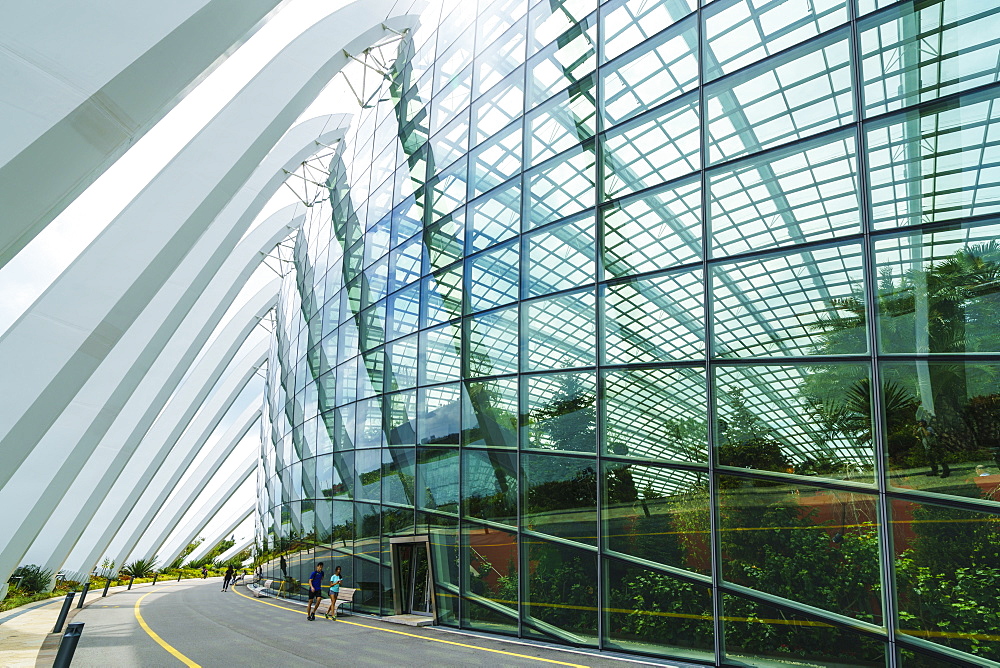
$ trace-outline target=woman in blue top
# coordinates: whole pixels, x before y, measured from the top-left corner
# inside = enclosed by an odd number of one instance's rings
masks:
[[[340,566],[336,566],[333,574],[331,577],[329,591],[330,604],[326,616],[329,619],[332,615],[335,620],[336,616],[336,603],[338,596],[342,579]]]

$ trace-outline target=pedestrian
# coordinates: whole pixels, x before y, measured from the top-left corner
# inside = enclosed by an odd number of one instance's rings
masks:
[[[234,577],[234,571],[231,565],[226,570],[224,577],[222,591],[225,592],[227,591],[230,583]]]
[[[311,573],[309,579],[310,584],[309,591],[309,600],[307,608],[307,621],[315,621],[315,613],[318,609],[318,607],[323,598],[322,593],[323,567],[323,563],[319,562],[316,566],[316,570]]]
[[[202,572],[203,579],[207,578],[208,571],[207,566],[203,565],[201,570]]]
[[[330,582],[329,594],[330,604],[326,616],[327,619],[331,618],[336,619],[336,602],[339,594],[340,586],[342,581],[341,570],[341,566],[336,566]]]

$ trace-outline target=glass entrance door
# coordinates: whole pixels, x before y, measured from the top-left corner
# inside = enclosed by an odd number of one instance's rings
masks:
[[[433,615],[432,601],[431,597],[433,589],[427,542],[397,543],[393,545],[393,558],[396,570],[395,579],[397,608],[400,614]]]

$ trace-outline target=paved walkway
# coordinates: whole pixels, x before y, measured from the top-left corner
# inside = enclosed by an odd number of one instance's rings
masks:
[[[313,667],[346,664],[365,666],[592,666],[624,668],[642,663],[619,660],[611,656],[455,633],[432,627],[416,628],[394,625],[363,616],[343,616],[336,620],[306,621],[303,606],[270,598],[255,599],[244,585],[222,594],[218,577],[206,580],[189,580],[137,585],[129,592],[120,587],[114,595],[102,599],[99,591],[90,593],[83,610],[74,609],[73,621],[86,623],[73,662],[73,668],[165,666]],[[28,611],[21,610],[0,614],[0,666],[51,666],[55,636],[48,636],[50,648],[38,655],[38,649],[54,624],[62,599],[58,598]],[[22,627],[32,627],[18,650],[15,642]],[[6,617],[16,611],[18,617]]]

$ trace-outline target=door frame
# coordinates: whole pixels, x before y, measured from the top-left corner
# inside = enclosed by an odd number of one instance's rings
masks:
[[[437,619],[434,571],[430,546],[430,536],[426,534],[402,536],[390,537],[391,569],[394,611],[396,615],[402,614],[403,606],[401,595],[402,574],[400,572],[400,566],[397,556],[397,545],[422,543],[426,556],[428,568],[428,578],[430,589],[431,615],[436,625]],[[413,549],[419,549],[416,544]]]

